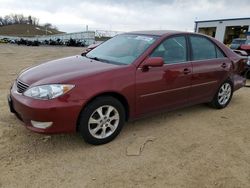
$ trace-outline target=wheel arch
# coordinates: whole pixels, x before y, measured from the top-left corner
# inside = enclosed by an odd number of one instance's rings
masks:
[[[125,115],[126,121],[128,121],[129,117],[130,110],[129,108],[129,104],[126,98],[126,97],[121,94],[117,92],[109,91],[111,92],[106,92],[100,93],[94,96],[87,101],[82,108],[81,111],[78,116],[76,128],[76,131],[78,131],[79,120],[80,118],[81,113],[87,105],[93,101],[97,98],[100,97],[109,96],[113,97],[122,103],[123,107],[124,105]]]

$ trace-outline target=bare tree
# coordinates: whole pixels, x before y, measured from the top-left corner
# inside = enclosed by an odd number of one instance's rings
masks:
[[[22,14],[9,14],[11,15],[7,15],[3,17],[0,17],[0,26],[15,24],[28,24],[32,25],[39,26],[39,19],[30,15],[27,17],[26,17]],[[47,24],[42,25],[48,29],[53,29],[57,30],[57,28],[51,24],[49,23],[45,23]]]
[[[52,26],[53,25],[49,23],[45,23],[43,26],[47,28],[51,28]]]
[[[24,24],[26,20],[27,19],[23,16],[25,15],[19,14],[17,15],[18,23],[20,24]]]
[[[4,20],[4,25],[9,25],[13,24],[11,17],[12,16],[7,15],[5,16],[3,22]]]
[[[18,16],[17,14],[11,14],[10,17],[12,19],[12,23],[15,24],[19,23]]]
[[[39,19],[35,17],[31,17],[32,21],[32,24],[38,26],[39,26]]]
[[[0,26],[3,26],[4,24],[4,20],[1,16],[0,18]]]

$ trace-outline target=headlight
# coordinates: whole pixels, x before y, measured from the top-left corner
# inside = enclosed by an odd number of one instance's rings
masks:
[[[74,85],[56,84],[52,84],[50,85],[46,85],[36,86],[31,88],[24,92],[24,94],[25,96],[33,98],[38,99],[46,100],[55,98],[60,96],[66,93],[71,90],[74,86]]]

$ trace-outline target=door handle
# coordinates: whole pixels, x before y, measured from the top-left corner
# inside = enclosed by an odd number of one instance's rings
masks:
[[[184,74],[188,74],[192,72],[191,71],[189,68],[185,68],[183,71]]]
[[[224,68],[228,67],[227,66],[227,64],[226,63],[222,63],[221,67]]]

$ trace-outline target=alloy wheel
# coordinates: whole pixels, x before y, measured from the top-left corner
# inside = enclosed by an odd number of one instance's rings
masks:
[[[218,103],[221,105],[225,105],[230,99],[232,92],[232,88],[230,84],[226,82],[226,83],[223,84],[220,89],[218,93]]]
[[[120,118],[120,116],[116,108],[110,105],[105,105],[100,107],[99,107],[93,112],[88,121],[88,127],[90,134],[94,137],[98,139],[103,139],[108,137],[114,133],[117,128],[119,124]]]

